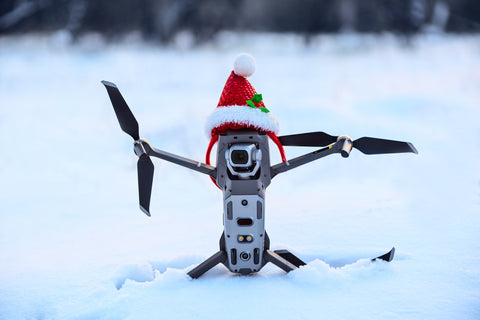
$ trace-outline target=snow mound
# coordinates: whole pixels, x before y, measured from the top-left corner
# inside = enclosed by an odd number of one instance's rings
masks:
[[[167,261],[153,261],[148,263],[138,264],[128,264],[119,266],[115,271],[112,280],[119,291],[127,281],[132,282],[147,282],[157,280],[160,278],[164,278],[163,274],[167,272],[167,270],[184,270],[188,267],[197,264],[202,261],[203,257],[191,255],[184,256],[180,256],[175,259]]]

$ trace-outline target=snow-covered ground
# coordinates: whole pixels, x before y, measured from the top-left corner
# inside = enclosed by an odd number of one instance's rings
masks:
[[[325,36],[314,38],[308,47],[296,36],[222,34],[216,42],[188,51],[184,41],[172,48],[157,48],[131,39],[115,45],[106,45],[94,35],[71,47],[62,33],[47,37],[0,38],[0,319],[473,319],[480,317],[480,36],[420,36],[408,44],[389,36]],[[204,121],[216,105],[237,53],[249,52],[257,59],[257,70],[250,80],[280,123],[282,134],[321,130],[333,134],[348,134],[354,138],[372,136],[413,142],[420,154],[369,156],[354,151],[348,160],[334,155],[276,177],[267,192],[266,225],[274,248],[289,248],[310,264],[286,275],[270,264],[253,276],[236,276],[220,265],[198,280],[190,280],[185,272],[216,251],[222,228],[222,195],[206,176],[157,160],[151,207],[152,218],[145,217],[137,205],[136,162],[130,138],[120,130],[101,79],[116,82],[137,118],[141,132],[155,147],[202,161],[208,142],[204,132]],[[395,261],[370,263],[368,259],[394,246],[398,249]],[[288,158],[311,150],[286,148]],[[281,161],[272,145],[273,164]]]

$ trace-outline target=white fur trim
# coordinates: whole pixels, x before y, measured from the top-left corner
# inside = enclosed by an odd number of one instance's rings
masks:
[[[236,57],[236,58],[234,62],[234,70],[235,74],[240,75],[238,76],[249,77],[255,72],[256,66],[254,58],[251,55],[247,54],[241,54]]]
[[[208,138],[211,137],[211,133],[212,129],[219,127],[224,124],[229,123],[233,123],[257,128],[266,132],[272,132],[278,135],[279,129],[278,119],[270,112],[266,113],[257,108],[252,108],[248,106],[226,106],[224,107],[218,107],[211,113],[207,119],[205,127]]]

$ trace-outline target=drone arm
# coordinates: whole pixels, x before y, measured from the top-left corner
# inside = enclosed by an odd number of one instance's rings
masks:
[[[350,152],[352,148],[352,139],[347,136],[339,136],[336,143],[327,147],[295,158],[285,162],[280,163],[271,167],[271,178],[275,177],[277,174],[285,172],[305,164],[332,154],[339,153],[345,158],[348,157]]]
[[[140,139],[135,144],[135,152],[139,157],[142,153],[146,153],[147,155],[159,158],[176,164],[185,167],[208,175],[215,179],[216,177],[217,171],[215,167],[196,161],[173,154],[165,151],[154,148],[144,139]]]

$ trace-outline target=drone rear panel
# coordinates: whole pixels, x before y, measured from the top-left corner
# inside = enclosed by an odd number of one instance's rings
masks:
[[[226,199],[224,209],[226,213],[224,217],[225,241],[230,269],[235,272],[242,270],[249,269],[253,272],[258,271],[262,266],[261,264],[264,245],[264,233],[265,227],[263,217],[263,212],[259,216],[258,212],[259,208],[263,211],[263,205],[264,201],[259,195],[232,195]]]

